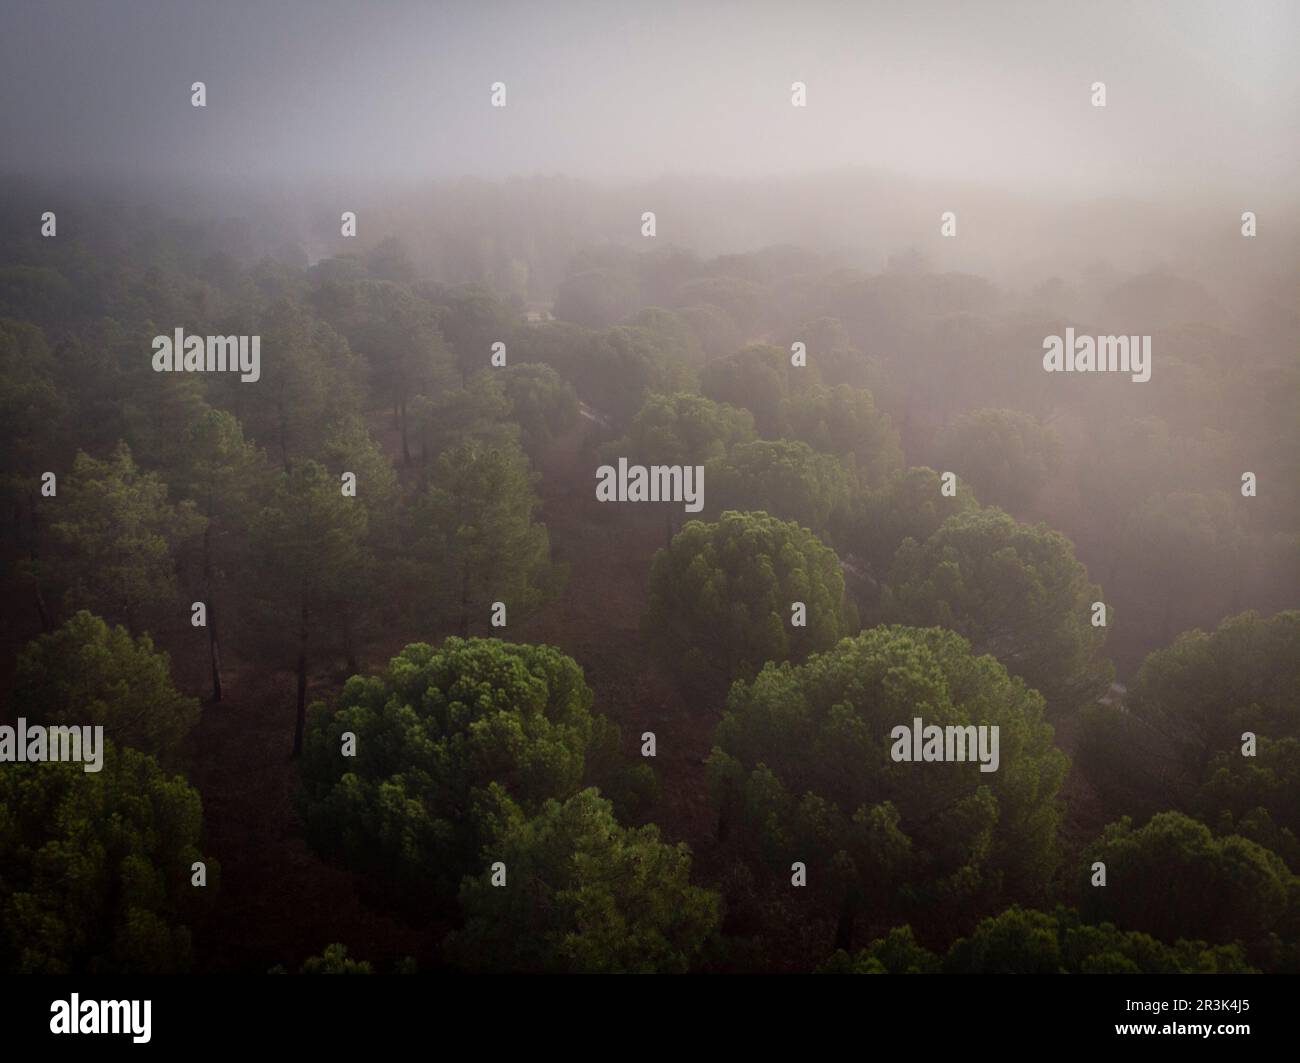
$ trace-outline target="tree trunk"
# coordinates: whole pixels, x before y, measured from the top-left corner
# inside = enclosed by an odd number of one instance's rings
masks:
[[[213,687],[213,703],[219,703],[222,699],[222,687],[221,665],[219,641],[216,623],[216,613],[215,604],[210,601],[208,605],[210,663]]]
[[[304,599],[301,609],[301,621],[298,659],[297,664],[297,701],[295,731],[292,757],[299,758],[302,751],[305,727],[307,677],[307,655],[308,609]]]
[[[33,587],[34,593],[34,599],[39,619],[42,626],[43,633],[50,634],[53,630],[53,624],[41,590],[38,583]]]

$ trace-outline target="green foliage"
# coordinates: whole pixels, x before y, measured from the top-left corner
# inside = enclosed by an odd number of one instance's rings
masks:
[[[1019,510],[1029,505],[1060,465],[1063,449],[1056,433],[1034,416],[1014,410],[982,409],[958,417],[939,437],[938,452],[944,467],[958,472],[960,478],[971,482],[981,498],[987,503],[1011,510]]]
[[[215,378],[209,398],[236,415],[247,433],[286,471],[295,459],[318,457],[328,429],[343,417],[360,410],[364,364],[334,327],[313,317],[303,306],[281,298],[252,320],[241,324],[241,330],[262,335],[261,377],[255,385],[241,382],[235,373]]]
[[[180,776],[166,777],[151,756],[105,743],[103,770],[89,774],[77,763],[6,764],[0,770],[0,968],[9,973],[100,974],[184,972],[192,964],[190,924],[216,888],[217,864],[207,858],[207,886],[198,889],[190,884],[192,862],[202,859],[199,847],[203,813],[199,796]]]
[[[786,348],[795,341],[805,342],[810,361],[814,361],[827,384],[860,384],[865,379],[868,362],[856,347],[841,321],[833,317],[820,317],[803,323],[787,335]]]
[[[636,415],[625,436],[606,445],[602,453],[606,460],[615,461],[621,456],[637,464],[698,465],[725,456],[735,445],[754,439],[753,419],[749,412],[714,402],[694,393],[677,393],[669,395],[650,394]]]
[[[438,313],[438,325],[456,357],[463,383],[474,372],[489,367],[492,343],[500,341],[505,342],[514,329],[516,315],[487,289],[477,286],[469,286],[451,294]]]
[[[700,337],[689,319],[676,312],[659,307],[651,306],[642,309],[630,319],[629,324],[636,327],[647,329],[657,334],[667,344],[673,358],[694,366],[703,360],[703,351]]]
[[[355,591],[354,580],[370,564],[367,548],[368,514],[360,499],[342,496],[340,479],[315,462],[303,462],[280,476],[273,496],[257,515],[252,528],[255,555],[260,561],[259,577],[252,593],[262,609],[262,637],[271,638],[270,649],[290,639],[296,648],[306,644],[319,625],[335,614]]]
[[[44,462],[49,462],[59,422],[66,412],[67,400],[58,390],[54,377],[54,364],[44,333],[32,324],[0,318],[0,454],[4,454],[4,464],[0,474],[0,490],[11,505],[21,504],[37,489]]]
[[[475,442],[486,447],[518,445],[520,427],[509,419],[513,416],[511,403],[495,372],[482,372],[472,376],[463,387],[441,390],[435,398],[416,396],[410,402],[410,419],[417,429],[421,459],[426,461],[454,447]]]
[[[1134,974],[1253,973],[1241,946],[1213,946],[1202,940],[1179,940],[1171,947],[1144,933],[1120,930],[1112,924],[1086,925],[1075,910],[1059,906],[1053,914],[1015,907],[983,921],[971,936],[953,944],[944,963],[945,973],[986,974]]]
[[[1086,925],[1075,910],[1059,906],[1051,913],[1014,906],[982,921],[971,935],[955,941],[944,959],[917,945],[910,925],[893,928],[886,937],[852,955],[840,949],[820,970],[831,974],[901,974],[924,973],[975,974],[1227,974],[1257,973],[1240,945],[1211,945],[1201,940],[1182,940],[1168,946],[1143,933],[1121,931],[1112,924]]]
[[[746,409],[752,413],[759,434],[764,437],[778,437],[790,434],[787,408],[791,395],[803,389],[813,387],[817,381],[816,370],[809,367],[795,367],[790,364],[790,353],[780,348],[762,344],[753,344],[734,354],[711,362],[702,371],[700,384],[702,393],[715,401]]]
[[[557,318],[592,328],[602,328],[617,324],[635,311],[639,301],[639,294],[635,279],[618,270],[606,269],[590,269],[565,277],[557,292],[554,311]]]
[[[808,530],[762,513],[727,512],[715,523],[689,522],[655,558],[650,574],[650,602],[642,620],[642,635],[661,659],[685,683],[718,693],[733,678],[753,676],[767,661],[797,660],[828,647],[856,628],[856,614],[844,597],[843,576],[837,556]],[[806,627],[793,627],[791,605],[797,601],[806,604]]]
[[[438,459],[426,489],[413,506],[414,551],[417,576],[427,588],[423,593],[441,619],[456,618],[462,636],[468,635],[471,626],[488,625],[491,602],[505,602],[511,617],[522,618],[559,590],[566,575],[565,567],[551,564],[549,538],[545,526],[532,520],[540,505],[525,455],[514,445],[491,446],[469,443],[445,451]]]
[[[364,281],[357,286],[354,309],[343,317],[341,327],[351,347],[369,362],[372,388],[377,399],[391,407],[399,404],[412,394],[428,391],[436,381],[444,379],[450,364],[438,330],[438,318],[433,307],[423,302],[402,285],[388,281]]]
[[[648,393],[670,394],[691,389],[694,381],[690,367],[674,355],[672,343],[649,329],[630,326],[615,326],[600,335],[595,348],[575,385],[596,409],[620,425],[628,422],[642,406]]]
[[[1223,831],[1243,833],[1287,856],[1295,869],[1296,838],[1300,836],[1300,611],[1287,611],[1265,619],[1251,611],[1225,620],[1214,632],[1191,631],[1146,658],[1121,708],[1099,708],[1087,716],[1078,756],[1091,781],[1112,810],[1151,815],[1168,806],[1193,814]],[[1258,736],[1257,756],[1242,756],[1242,734],[1249,731]]]
[[[347,682],[333,714],[313,707],[303,764],[308,836],[314,845],[391,885],[410,903],[453,894],[462,876],[480,867],[480,856],[500,817],[535,813],[547,798],[568,798],[581,787],[589,753],[604,744],[609,725],[591,713],[592,695],[576,662],[550,647],[450,638],[440,648],[411,644],[377,677],[354,676]],[[343,732],[356,735],[356,759],[341,757]]]
[[[135,641],[123,626],[112,627],[86,611],[79,611],[53,634],[40,636],[19,654],[14,685],[14,700],[31,723],[83,726],[100,724],[118,744],[132,747],[172,763],[182,740],[199,719],[198,700],[181,695],[173,685],[167,653],[155,651],[148,634]]]
[[[941,958],[918,944],[910,925],[892,928],[885,937],[874,940],[865,948],[852,955],[844,950],[838,950],[818,972],[828,974],[931,974],[940,972]]]
[[[168,500],[168,486],[155,474],[142,472],[135,464],[128,446],[122,442],[104,462],[79,452],[71,472],[60,490],[59,515],[51,528],[61,548],[55,567],[58,582],[66,587],[65,601],[70,609],[84,608],[113,619],[124,619],[130,627],[151,616],[162,607],[175,605],[177,589],[173,551],[178,544],[201,533],[207,522],[190,501],[173,506]]]
[[[548,799],[534,818],[509,817],[499,835],[485,847],[483,860],[505,863],[507,885],[493,887],[487,866],[464,879],[460,892],[466,926],[449,938],[448,955],[464,969],[495,972],[685,973],[720,923],[718,895],[690,884],[691,853],[686,845],[663,843],[654,825],[629,830],[616,823],[610,804],[589,788],[562,802]]]
[[[283,660],[296,653],[297,699],[293,754],[300,755],[305,728],[306,696],[310,659],[322,646],[322,633],[342,623],[345,654],[352,655],[348,624],[357,615],[373,590],[366,579],[373,559],[367,544],[369,513],[358,497],[343,496],[340,481],[314,461],[297,464],[281,475],[273,497],[253,521],[252,539],[258,566],[255,585],[250,591],[255,613],[251,634],[256,634],[258,655]]]
[[[616,325],[598,332],[563,321],[525,326],[516,332],[509,352],[513,361],[547,363],[575,387],[579,396],[595,410],[596,414],[616,424],[620,430],[628,424],[651,393],[668,394],[692,389],[695,375],[678,335],[661,330],[654,321],[647,325]]]
[[[884,580],[898,549],[907,538],[923,543],[950,517],[978,507],[978,503],[968,487],[959,480],[954,498],[942,495],[940,473],[925,467],[914,467],[892,476],[878,487],[868,489],[862,494],[854,516],[853,529],[850,540],[854,555],[860,558],[876,580]]]
[[[710,305],[719,307],[737,321],[747,323],[751,328],[767,319],[772,303],[772,293],[764,286],[749,279],[719,275],[691,279],[680,285],[677,292],[676,302],[681,305]]]
[[[373,974],[373,968],[368,962],[355,960],[348,957],[348,948],[344,945],[337,942],[326,947],[322,955],[310,957],[303,963],[300,973],[306,975],[329,974]]]
[[[1114,670],[1101,654],[1107,628],[1092,626],[1092,603],[1103,600],[1100,588],[1089,582],[1086,568],[1076,560],[1070,540],[1043,525],[1028,526],[991,507],[950,517],[925,543],[905,542],[895,557],[883,606],[888,616],[905,623],[949,627],[970,639],[976,653],[992,653],[1013,673],[1044,694],[1053,713],[1067,712],[1094,701],[1108,688]]]
[[[732,353],[742,345],[744,332],[733,317],[720,307],[706,304],[692,306],[678,307],[675,312],[678,318],[688,326],[699,345],[706,360]]]
[[[1192,806],[1199,816],[1222,833],[1237,833],[1279,854],[1293,871],[1300,873],[1300,740],[1289,737],[1276,741],[1260,736],[1255,757],[1243,757],[1238,749],[1219,752],[1209,766],[1205,783],[1196,795]]]
[[[1176,753],[1183,768],[1199,782],[1214,754],[1228,749],[1239,755],[1241,734],[1245,729],[1276,738],[1300,738],[1300,611],[1287,611],[1267,619],[1250,612],[1226,619],[1213,634],[1197,630],[1184,633],[1170,647],[1153,652],[1146,658],[1125,704],[1129,712],[1157,731]]]
[[[1242,580],[1242,567],[1249,544],[1239,498],[1224,492],[1173,491],[1166,494],[1151,494],[1120,523],[1119,536],[1124,545],[1117,558],[1115,582],[1128,588],[1135,601],[1138,624],[1162,643],[1170,642],[1180,628],[1213,623],[1225,613],[1223,602],[1236,602]]]
[[[876,918],[922,911],[931,927],[1034,894],[1046,889],[1056,864],[1057,793],[1069,762],[1052,744],[1052,728],[1043,722],[1043,700],[991,658],[972,656],[968,642],[950,631],[879,626],[797,666],[769,664],[751,683],[733,685],[709,764],[712,799],[720,814],[719,832],[747,859],[785,877],[794,859],[822,869],[830,914],[840,913],[842,937],[858,911],[869,911]],[[917,716],[927,724],[1000,727],[1000,769],[985,774],[975,763],[905,763],[891,759],[891,729]]]
[[[843,466],[832,456],[815,451],[805,443],[787,440],[761,441],[737,444],[728,457],[712,459],[705,467],[707,513],[744,509],[766,512],[780,519],[798,522],[821,536],[830,531],[833,517],[841,521],[849,502],[851,485]]]
[[[878,411],[870,392],[843,384],[830,388],[824,387],[815,368],[791,366],[789,352],[773,346],[754,344],[724,359],[708,363],[701,375],[701,391],[712,399],[750,410],[762,438],[788,437],[805,442],[816,450],[841,458],[858,484],[878,483],[903,464],[899,438],[888,416]]]
[[[514,364],[498,371],[497,375],[510,405],[510,416],[520,427],[523,446],[531,455],[536,455],[559,435],[571,428],[578,421],[579,409],[576,393],[571,385],[564,381],[554,369],[542,364]]]
[[[169,486],[182,497],[191,501],[210,521],[217,520],[221,534],[229,535],[247,519],[254,495],[265,488],[266,473],[262,454],[246,440],[240,422],[229,412],[199,403],[190,410],[173,433],[168,433],[172,462],[167,466]]]
[[[794,390],[782,405],[782,419],[786,427],[784,434],[803,441],[822,452],[836,456],[844,461],[858,484],[879,484],[902,467],[902,453],[900,441],[888,415],[878,410],[869,391],[841,384],[829,389],[819,386]]]
[[[1284,931],[1295,924],[1300,882],[1278,855],[1238,835],[1215,837],[1207,826],[1175,811],[1156,815],[1144,826],[1136,829],[1128,816],[1109,825],[1085,853],[1079,876],[1080,910],[1091,920],[1107,919],[1126,929],[1140,929],[1165,942],[1196,935],[1215,942],[1256,941],[1272,930]],[[1106,864],[1107,887],[1091,887],[1091,865],[1098,860]]]

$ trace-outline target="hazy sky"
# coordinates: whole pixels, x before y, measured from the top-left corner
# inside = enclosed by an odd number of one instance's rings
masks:
[[[190,0],[0,0],[0,169],[46,171],[358,178],[563,173],[587,177],[647,178],[665,174],[767,175],[861,164],[924,177],[972,179],[1075,191],[1149,191],[1171,181],[1187,188],[1295,185],[1300,172],[1300,2],[1059,3],[689,2],[494,2],[452,3]],[[1107,85],[1108,107],[1091,107],[1089,85],[1098,79]],[[190,107],[190,84],[207,82],[208,108]],[[508,84],[508,107],[488,106],[493,81]],[[807,82],[808,107],[791,107],[790,84]]]

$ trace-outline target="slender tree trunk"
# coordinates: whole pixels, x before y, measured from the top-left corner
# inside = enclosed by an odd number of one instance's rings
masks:
[[[53,632],[53,623],[40,587],[37,583],[34,587],[34,600],[40,622],[42,626],[43,633],[47,634]]]
[[[297,698],[295,732],[292,757],[299,758],[302,751],[305,726],[307,680],[307,658],[308,612],[307,604],[304,598],[301,608],[301,619],[299,649],[297,665]]]
[[[223,688],[221,670],[221,661],[219,641],[216,623],[216,611],[215,602],[210,600],[208,606],[209,640],[210,663],[213,687],[213,703],[219,703],[222,699]]]

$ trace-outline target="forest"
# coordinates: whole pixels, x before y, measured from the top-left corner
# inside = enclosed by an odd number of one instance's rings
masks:
[[[0,965],[9,972],[1228,972],[1300,970],[1300,615],[1297,592],[1296,309],[1281,290],[1252,307],[1216,306],[1196,281],[1157,271],[1014,289],[901,252],[874,272],[796,245],[706,257],[676,246],[595,245],[571,253],[550,302],[524,279],[561,269],[529,232],[499,228],[450,281],[434,280],[397,233],[319,256],[253,227],[195,223],[144,201],[111,208],[89,188],[57,215],[58,239],[42,238],[30,187],[7,187],[0,285],[0,431],[4,431],[4,723],[103,727],[105,766],[6,763],[0,770]],[[1043,375],[1040,341],[1069,323],[1151,334],[1152,381]],[[912,719],[997,729],[995,768],[891,759],[891,729]],[[598,468],[618,461],[698,468],[701,504],[600,502]],[[154,340],[260,336],[259,373],[156,371]],[[450,245],[471,240],[479,221],[426,213]]]
[[[1300,974],[1300,137],[1295,5],[782,4],[492,4],[17,2],[0,13],[0,713],[0,973],[76,976],[331,974]]]

